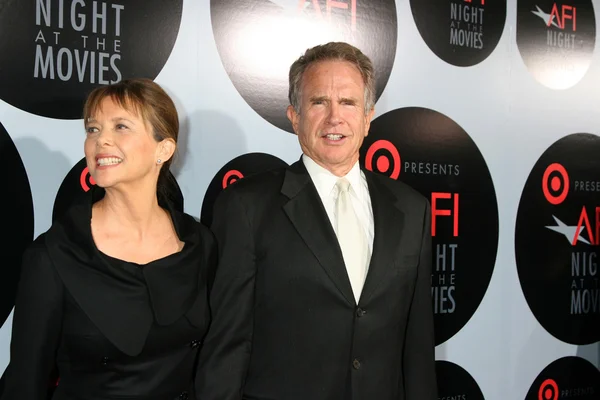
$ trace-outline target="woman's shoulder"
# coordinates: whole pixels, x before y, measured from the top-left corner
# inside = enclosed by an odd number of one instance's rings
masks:
[[[65,233],[70,231],[72,223],[70,222],[73,218],[70,212],[65,215],[62,215],[54,221],[52,223],[48,229],[44,231],[35,238],[26,249],[23,256],[36,257],[41,257],[48,256],[50,251],[49,248],[59,242],[65,240]],[[75,206],[68,211],[77,211]]]
[[[35,284],[51,286],[51,282],[59,282],[58,276],[58,272],[52,259],[50,250],[47,244],[47,240],[48,232],[44,232],[37,237],[24,251],[21,258],[20,271],[21,281],[26,281],[30,284]]]
[[[22,258],[31,261],[39,261],[48,259],[48,249],[46,243],[47,236],[50,231],[46,231],[38,236],[35,240],[33,240],[25,250]]]
[[[83,245],[89,238],[89,227],[91,219],[91,206],[89,196],[82,196],[77,199],[63,212],[56,216],[47,231],[42,234],[44,242],[49,246],[53,246],[57,243],[68,242],[72,242],[72,244]]]

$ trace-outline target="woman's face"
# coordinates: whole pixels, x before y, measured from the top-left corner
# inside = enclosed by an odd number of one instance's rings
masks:
[[[159,157],[159,143],[155,140],[151,127],[141,117],[126,110],[107,97],[102,101],[96,114],[91,116],[85,123],[86,133],[84,148],[87,165],[90,173],[97,185],[104,188],[117,187],[135,187],[146,184],[156,184],[160,170]]]

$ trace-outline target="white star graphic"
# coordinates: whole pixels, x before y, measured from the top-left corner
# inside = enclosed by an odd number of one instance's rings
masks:
[[[557,217],[553,216],[554,219],[558,226],[546,226],[546,228],[562,234],[566,237],[570,244],[571,243],[575,235],[578,226],[568,226],[558,219]],[[581,230],[577,238],[577,240],[589,245],[590,244],[588,241],[581,237],[581,235],[585,230],[585,226],[582,225]]]
[[[531,11],[533,14],[541,18],[545,23],[548,27],[550,23],[556,27],[560,28],[554,21],[554,15],[548,14],[543,11],[540,7],[536,5],[537,11]]]

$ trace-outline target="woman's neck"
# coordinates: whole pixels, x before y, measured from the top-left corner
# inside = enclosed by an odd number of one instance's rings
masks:
[[[147,234],[153,230],[152,228],[165,216],[165,211],[159,206],[155,188],[151,194],[144,190],[129,191],[125,191],[114,189],[107,189],[104,198],[94,204],[92,216],[96,226],[106,232],[112,232],[123,234],[132,235],[141,239]]]

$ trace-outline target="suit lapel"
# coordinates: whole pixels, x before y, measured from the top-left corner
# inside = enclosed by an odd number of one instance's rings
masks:
[[[372,172],[363,170],[367,179],[372,206],[374,221],[374,237],[373,250],[366,280],[361,295],[359,303],[362,304],[369,299],[377,288],[385,279],[386,275],[390,269],[394,259],[403,229],[404,219],[404,214],[396,203],[396,199],[393,195],[377,178]]]
[[[291,222],[329,277],[349,303],[355,304],[354,296],[337,239],[319,195],[306,170],[301,160],[287,168],[281,192],[290,199],[283,208]]]

